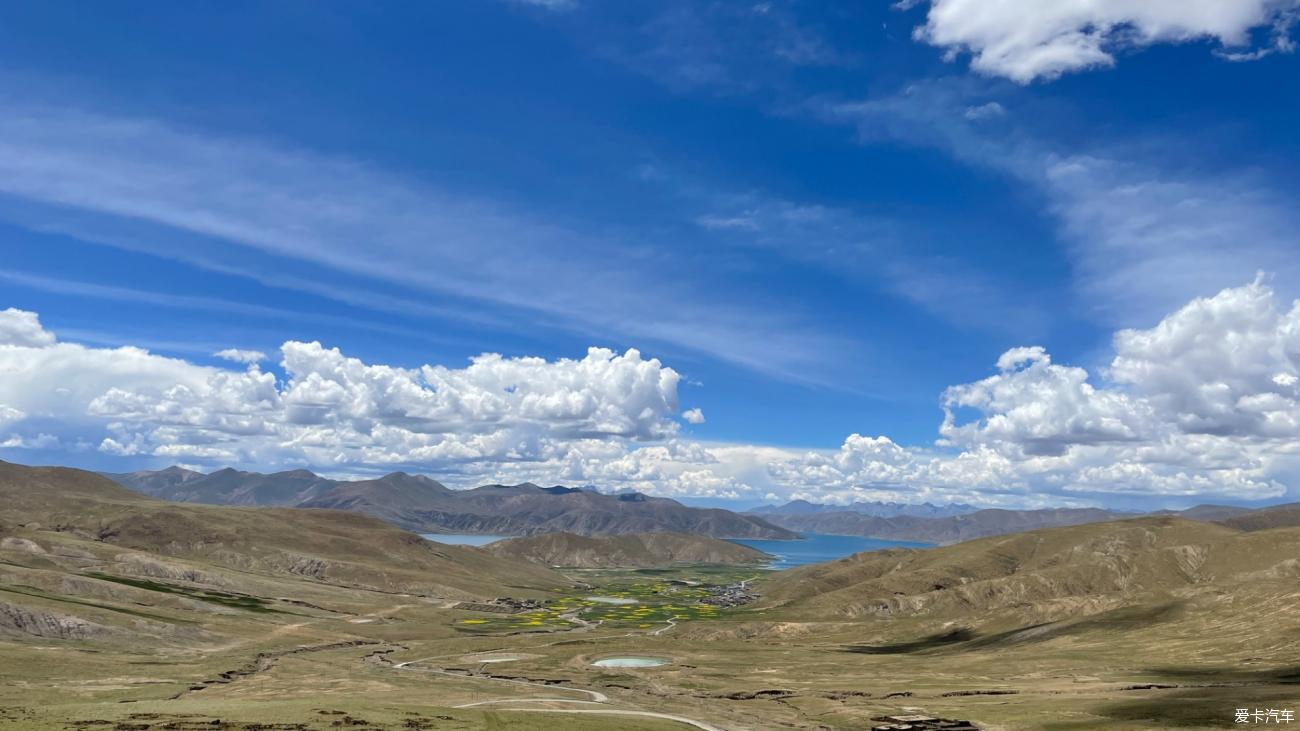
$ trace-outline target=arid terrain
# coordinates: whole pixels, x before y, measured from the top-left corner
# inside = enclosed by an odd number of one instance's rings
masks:
[[[0,465],[0,728],[29,729],[674,729],[865,729],[898,714],[969,720],[982,729],[1099,729],[1228,728],[1235,709],[1300,707],[1300,532],[1282,516],[1241,528],[1158,517],[1015,534],[927,550],[889,550],[781,572],[722,566],[561,571],[472,548],[436,545],[366,516],[330,511],[175,504],[140,496],[88,472]],[[654,667],[605,667],[592,664],[619,657],[666,661]]]

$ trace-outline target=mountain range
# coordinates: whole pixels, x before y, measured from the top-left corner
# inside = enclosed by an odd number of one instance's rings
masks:
[[[466,490],[453,490],[430,478],[398,472],[373,479],[350,481],[328,479],[302,469],[268,474],[225,469],[206,474],[171,466],[163,470],[103,475],[128,488],[165,500],[223,505],[325,508],[365,513],[406,529],[422,532],[515,535],[566,532],[587,535],[663,532],[689,533],[724,538],[797,539],[796,532],[772,524],[760,516],[741,514],[721,509],[692,508],[670,499],[651,497],[638,493],[606,494],[590,490],[559,486],[542,487],[529,483],[514,485],[488,485]]]
[[[859,536],[890,540],[914,541],[938,544],[950,544],[985,537],[1034,530],[1136,518],[1144,514],[1123,512],[1094,508],[1055,508],[1028,510],[986,509],[942,517],[923,517],[908,515],[881,517],[843,508],[829,509],[834,506],[813,506],[807,505],[783,506],[775,511],[751,512],[776,525],[795,531]],[[1180,511],[1160,511],[1150,515],[1169,515],[1197,521],[1218,521],[1260,512],[1249,508],[1215,505],[1200,505]]]
[[[548,590],[567,585],[564,578],[538,566],[498,558],[478,549],[433,543],[375,518],[352,512],[190,504],[155,499],[126,489],[96,474],[68,468],[28,467],[0,461],[0,534],[39,536],[46,546],[31,548],[44,556],[56,555],[53,543],[69,543],[68,556],[101,573],[106,571],[150,579],[180,580],[223,586],[239,584],[243,580],[226,572],[309,580],[319,584],[387,592],[405,592],[443,597],[475,598],[508,592],[510,587]]]
[[[962,503],[952,503],[941,505],[934,505],[930,503],[914,504],[874,501],[860,501],[845,505],[835,505],[815,503],[800,499],[796,499],[779,506],[767,505],[752,509],[750,513],[760,515],[810,515],[831,512],[850,512],[874,517],[887,518],[903,516],[931,518],[948,517],[975,512],[980,508]]]

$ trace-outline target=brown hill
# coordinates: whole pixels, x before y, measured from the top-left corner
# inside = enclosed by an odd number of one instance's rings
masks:
[[[967,514],[937,518],[902,515],[890,517],[878,517],[851,511],[782,515],[764,514],[764,518],[778,525],[792,530],[940,544],[949,544],[989,536],[1046,528],[1067,526],[1114,520],[1126,515],[1105,510],[1088,508],[1080,509],[1061,508],[1057,509],[1025,510],[986,509]]]
[[[1237,514],[1233,516],[1219,521],[1224,525],[1244,531],[1254,531],[1284,528],[1300,527],[1300,503],[1291,503]]]
[[[151,496],[167,499],[180,499],[176,495],[186,483],[202,480],[208,476],[202,473],[177,466],[172,466],[162,470],[152,471],[140,471],[128,473],[100,473],[104,476],[128,487]]]
[[[986,538],[930,550],[895,550],[859,554],[836,561],[784,571],[765,583],[763,605],[806,617],[920,616],[960,617],[964,622],[1014,611],[1047,621],[1124,605],[1158,596],[1178,597],[1197,587],[1214,587],[1218,590],[1254,581],[1276,582],[1300,577],[1300,528],[1249,534],[1229,527],[1168,517],[1150,517]]]
[[[560,532],[503,540],[484,546],[486,550],[500,557],[529,561],[549,566],[585,568],[655,568],[691,564],[759,564],[770,558],[767,554],[749,547],[710,537],[675,533],[651,533],[593,537]]]
[[[410,516],[448,496],[452,491],[440,483],[425,476],[411,475],[401,472],[395,472],[376,479],[338,482],[314,497],[297,503],[301,507],[320,507],[364,513],[397,525],[417,530],[424,528],[420,521],[411,521]]]
[[[341,511],[276,508],[243,508],[166,502],[139,495],[93,473],[67,468],[35,468],[0,462],[0,526],[23,526],[28,533],[33,530],[69,534],[81,540],[162,557],[196,561],[243,570],[306,577],[329,583],[452,597],[483,597],[510,593],[508,588],[547,589],[563,585],[566,580],[540,567],[500,559],[478,549],[436,544],[371,517]],[[163,561],[155,570],[167,571]]]

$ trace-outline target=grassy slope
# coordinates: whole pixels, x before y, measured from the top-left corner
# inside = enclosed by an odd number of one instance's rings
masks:
[[[499,596],[514,586],[544,591],[565,585],[565,579],[541,567],[502,560],[477,549],[436,544],[373,518],[341,511],[228,507],[164,502],[141,496],[92,473],[58,468],[36,468],[0,463],[0,524],[33,523],[109,545],[178,558],[201,560],[248,570],[309,577],[340,584],[469,598]]]
[[[858,555],[833,562],[788,571],[765,586],[765,605],[802,616],[839,617],[910,615],[953,615],[967,617],[1010,611],[1053,617],[1088,605],[1115,606],[1144,597],[1166,595],[1203,586],[1226,588],[1263,579],[1278,580],[1300,576],[1300,529],[1245,533],[1229,527],[1166,517],[1154,517],[1040,531],[981,539],[926,551],[896,550]]]

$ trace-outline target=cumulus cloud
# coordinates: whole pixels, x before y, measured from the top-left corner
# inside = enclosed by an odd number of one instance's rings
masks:
[[[31,436],[12,435],[0,442],[0,448],[13,449],[55,449],[61,445],[61,441],[53,435],[46,433],[41,433]]]
[[[1213,297],[1196,299],[1149,330],[1123,330],[1115,336],[1116,355],[1110,367],[1110,375],[1116,382],[1133,386],[1184,433],[1294,439],[1300,432],[1300,403],[1296,386],[1300,359],[1300,302],[1280,310],[1273,291],[1259,279],[1248,286],[1226,290]]]
[[[0,346],[0,449],[53,449],[86,443],[106,454],[195,463],[268,467],[289,463],[346,471],[409,465],[458,485],[534,480],[674,496],[742,497],[768,495],[842,503],[863,500],[954,502],[1025,507],[1132,500],[1276,498],[1300,473],[1300,303],[1284,303],[1262,277],[1250,283],[1190,301],[1149,328],[1119,330],[1108,366],[1092,370],[1055,362],[1043,346],[1012,347],[998,358],[991,376],[944,390],[938,442],[925,446],[907,446],[883,435],[850,434],[836,449],[804,451],[745,444],[707,444],[681,438],[678,422],[703,423],[701,409],[679,410],[676,371],[633,350],[590,349],[582,359],[509,358],[485,353],[459,368],[436,365],[406,368],[363,361],[317,343],[289,341],[279,349],[283,380],[253,364],[242,370],[203,366],[133,348],[95,348],[56,340],[31,313],[8,311],[9,343]]]
[[[260,351],[229,348],[214,353],[214,356],[228,361],[248,364],[259,363],[267,359],[266,354]]]
[[[1055,364],[1044,348],[1038,346],[1011,348],[997,360],[997,373],[979,381],[949,387],[942,396],[945,415],[937,448],[905,448],[884,437],[849,436],[835,453],[810,453],[774,462],[769,471],[777,483],[802,494],[816,487],[841,499],[1024,500],[1117,494],[1147,496],[1218,496],[1242,499],[1274,498],[1286,492],[1285,478],[1293,472],[1300,430],[1300,302],[1281,308],[1272,289],[1261,280],[1192,301],[1147,330],[1121,330],[1114,338],[1115,356],[1104,373],[1094,375],[1082,368]]]
[[[1140,438],[1144,423],[1150,419],[1149,409],[1120,392],[1099,390],[1089,383],[1089,374],[1082,368],[1055,365],[1042,347],[1021,347],[1007,351],[998,360],[998,374],[974,383],[949,387],[942,398],[946,415],[940,433],[952,443],[964,445],[985,444],[1014,445],[1028,454],[1060,454],[1072,444],[1130,441]],[[953,410],[963,407],[978,411],[982,418],[963,424],[957,423]]]
[[[12,308],[0,311],[0,346],[41,347],[53,344],[55,340],[54,335],[43,328],[36,313],[23,311]]]
[[[454,470],[473,463],[482,474],[494,463],[549,463],[554,470],[572,453],[587,450],[609,460],[625,443],[668,441],[676,432],[678,373],[633,349],[622,353],[592,347],[582,359],[507,358],[492,353],[478,356],[462,369],[431,364],[413,369],[367,363],[317,343],[287,342],[280,349],[285,381],[251,363],[245,371],[215,368],[156,355],[138,348],[95,348],[57,341],[39,327],[35,314],[14,311],[6,314],[12,344],[1,346],[0,419],[20,427],[28,420],[55,421],[77,438],[91,441],[106,453],[270,465],[292,460],[321,466],[411,464]],[[28,443],[17,439],[8,446],[18,449]]]
[[[918,40],[946,49],[949,58],[969,52],[973,70],[1026,83],[1085,69],[1114,66],[1116,52],[1165,43],[1179,43],[1207,39],[1217,42],[1230,60],[1250,60],[1275,51],[1290,51],[1293,46],[1288,34],[1297,6],[1296,0],[1145,0],[1137,3],[1126,0],[1095,0],[1088,2],[1044,2],[1040,0],[1014,0],[992,3],[981,0],[930,0],[926,22],[913,33]],[[1269,49],[1249,49],[1253,29],[1273,27],[1273,44]]]
[[[15,422],[23,419],[26,415],[21,411],[0,403],[0,425],[9,422]]]

